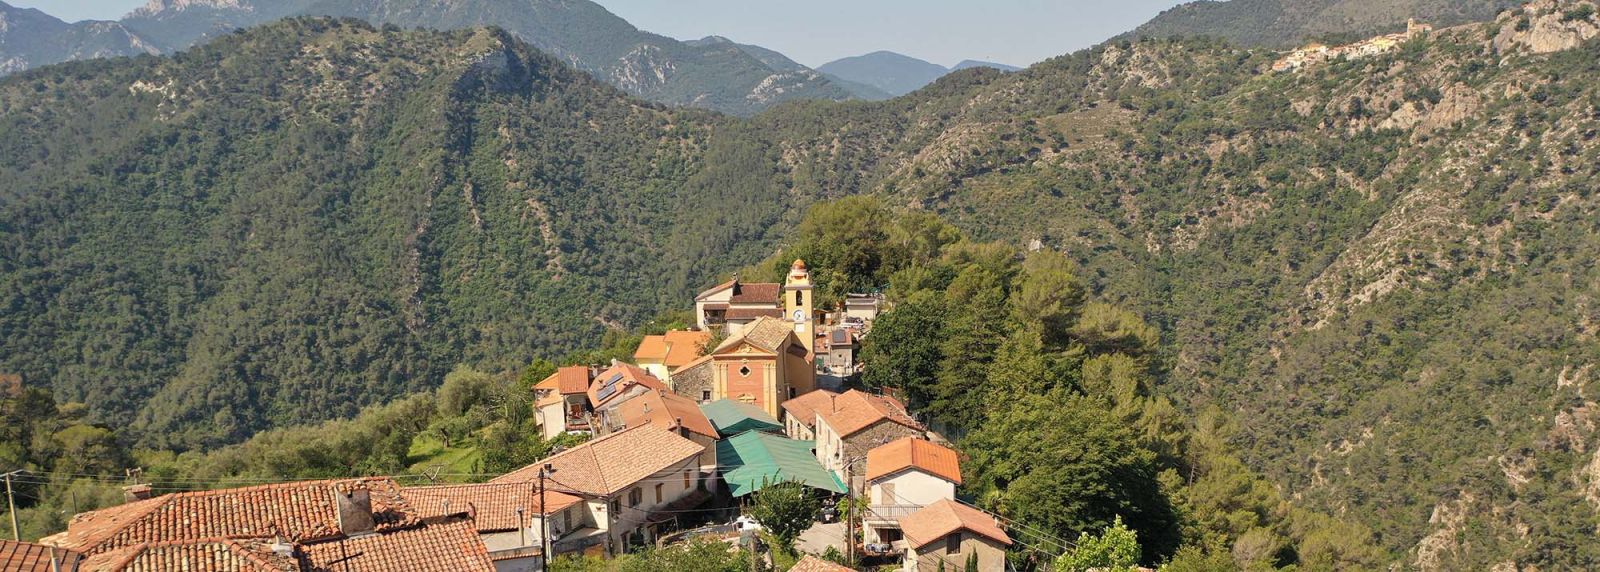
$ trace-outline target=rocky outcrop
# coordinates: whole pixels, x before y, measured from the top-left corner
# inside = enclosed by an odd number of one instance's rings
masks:
[[[1501,31],[1492,39],[1492,44],[1498,54],[1522,50],[1533,53],[1547,53],[1576,48],[1583,42],[1600,36],[1600,7],[1590,0],[1541,0],[1526,4],[1519,10],[1513,10],[1502,14],[1497,20]]]

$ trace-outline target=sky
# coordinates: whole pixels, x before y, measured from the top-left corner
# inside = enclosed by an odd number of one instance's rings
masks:
[[[683,40],[717,35],[774,49],[803,64],[814,67],[839,58],[887,49],[948,66],[968,58],[1021,66],[1090,46],[1138,25],[1181,0],[600,0],[602,5],[642,29]],[[117,19],[147,0],[5,0],[16,6],[37,8],[64,20]]]

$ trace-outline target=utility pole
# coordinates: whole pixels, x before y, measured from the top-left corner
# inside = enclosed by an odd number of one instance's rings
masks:
[[[550,536],[548,524],[548,512],[545,493],[546,489],[545,480],[555,472],[552,464],[547,463],[539,470],[539,506],[538,510],[541,529],[540,539],[541,543],[541,568],[543,572],[548,572],[553,544],[550,540]]]
[[[14,500],[14,496],[12,484],[12,477],[22,472],[21,470],[8,472],[3,475],[5,484],[11,525],[13,532],[13,540],[20,543],[20,533]]]
[[[851,465],[854,459],[845,463],[843,469],[847,491],[845,500],[846,516],[846,528],[845,539],[847,547],[846,561],[853,565],[856,561],[855,551],[856,547],[854,529],[854,522],[856,517],[855,494],[850,472]]]

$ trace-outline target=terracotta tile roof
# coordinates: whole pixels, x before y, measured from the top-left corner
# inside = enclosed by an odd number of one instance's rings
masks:
[[[540,496],[532,483],[482,483],[412,487],[402,488],[400,493],[421,518],[434,518],[460,514],[469,514],[478,531],[483,533],[515,530],[532,523],[538,514],[552,514],[580,502],[582,498],[555,491],[545,491],[545,499],[549,506],[548,510],[540,511]],[[517,512],[519,508],[525,512],[519,516]]]
[[[706,436],[714,440],[719,438],[719,433],[694,401],[666,390],[659,390],[642,394],[619,404],[618,410],[626,428],[649,424],[664,428],[672,428],[680,420],[686,430]]]
[[[51,563],[52,547],[48,545],[0,540],[0,571],[9,572],[52,572]],[[81,557],[77,552],[55,548],[54,554],[63,571],[71,571]]]
[[[555,373],[535,385],[536,390],[550,390],[560,394],[577,394],[586,392],[589,388],[591,380],[589,368],[585,366],[569,366],[561,368]]]
[[[218,538],[212,539],[146,543],[104,552],[85,559],[74,572],[301,572],[302,565],[295,557],[278,555],[272,551],[270,538],[239,539]]]
[[[75,516],[66,531],[43,539],[44,543],[80,551],[90,555],[117,548],[155,542],[246,536],[251,537],[280,535],[291,541],[301,542],[341,536],[335,491],[369,490],[377,531],[383,531],[414,525],[418,519],[398,492],[400,488],[388,478],[372,478],[285,483],[243,488],[170,494]]]
[[[891,397],[870,394],[856,390],[849,390],[834,399],[832,411],[820,407],[817,412],[828,424],[843,437],[848,437],[880,422],[886,420],[920,430],[924,428],[908,414],[903,404]]]
[[[958,484],[962,484],[959,456],[955,451],[923,439],[906,437],[869,450],[867,457],[866,480],[871,481],[909,469],[916,469]]]
[[[783,317],[783,309],[779,308],[734,308],[727,311],[724,315],[725,320],[751,320],[763,317],[778,319]]]
[[[989,538],[1005,545],[1011,545],[1012,541],[994,517],[968,506],[947,499],[927,506],[901,519],[900,524],[906,540],[912,547],[919,548],[942,539],[951,533],[961,530],[969,531]]]
[[[784,402],[781,405],[787,416],[792,417],[807,427],[815,427],[816,416],[819,411],[829,411],[832,407],[832,402],[839,394],[823,389],[820,389],[806,393]]]
[[[302,548],[304,559],[313,571],[360,572],[493,572],[495,568],[484,544],[471,521],[462,520],[314,544]]]
[[[735,348],[744,343],[748,343],[756,347],[775,353],[779,351],[785,341],[793,337],[791,324],[775,318],[761,317],[752,322],[741,331],[739,335],[726,339],[713,350],[713,354],[721,353],[730,348]]]
[[[636,361],[643,360],[659,361],[670,369],[680,367],[701,357],[701,348],[710,338],[710,333],[705,331],[681,330],[674,330],[658,336],[646,336],[634,356]]]
[[[638,385],[653,390],[671,390],[663,382],[645,370],[635,365],[618,362],[614,362],[612,366],[595,377],[587,392],[591,405],[597,408],[610,401],[616,396],[625,394],[629,386]]]
[[[735,291],[730,300],[730,304],[779,304],[783,285],[776,283],[741,283],[735,284]]]
[[[789,570],[789,572],[855,572],[850,568],[811,555],[807,555],[798,561]]]
[[[546,463],[554,465],[556,488],[571,487],[581,493],[596,496],[608,496],[623,490],[656,473],[695,457],[703,451],[703,447],[668,430],[651,424],[626,429],[585,443],[491,480],[490,483],[525,483],[537,480],[539,469]]]

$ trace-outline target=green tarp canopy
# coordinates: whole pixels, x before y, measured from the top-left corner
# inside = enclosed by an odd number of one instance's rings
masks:
[[[757,406],[729,399],[723,399],[702,405],[701,410],[720,435],[734,435],[753,430],[783,432],[783,427],[778,420]]]
[[[740,497],[760,490],[764,485],[793,481],[815,488],[835,493],[845,493],[846,489],[836,475],[822,467],[812,452],[813,442],[793,440],[760,431],[747,431],[717,443],[717,458],[722,475],[733,496]]]

